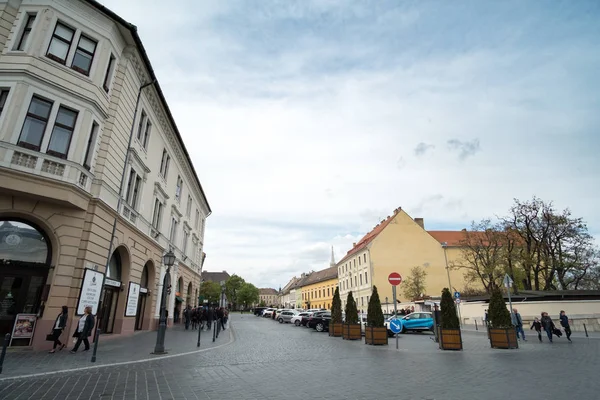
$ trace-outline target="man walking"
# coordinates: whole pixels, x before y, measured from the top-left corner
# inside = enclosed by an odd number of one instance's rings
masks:
[[[517,338],[519,338],[519,333],[521,333],[523,341],[526,341],[525,334],[523,328],[523,322],[520,314],[517,309],[513,309],[512,323],[515,326]]]
[[[571,331],[569,323],[569,320],[564,310],[560,310],[560,321],[561,325],[564,329],[568,342],[572,342],[571,338],[570,340],[571,335]]]

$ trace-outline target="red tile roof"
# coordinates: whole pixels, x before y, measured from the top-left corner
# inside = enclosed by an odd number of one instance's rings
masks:
[[[351,249],[347,253],[341,260],[337,262],[338,265],[345,261],[351,256],[362,250],[378,236],[393,219],[401,210],[401,208],[397,208],[394,212],[393,215],[389,216],[383,221],[376,226],[375,226],[373,230],[368,233]]]
[[[259,290],[259,294],[262,295],[278,295],[278,291],[276,289],[270,288],[260,288]]]
[[[461,241],[463,241],[466,237],[466,233],[465,229],[460,231],[427,231],[431,236],[439,242],[442,243],[446,242],[448,246],[459,246]]]

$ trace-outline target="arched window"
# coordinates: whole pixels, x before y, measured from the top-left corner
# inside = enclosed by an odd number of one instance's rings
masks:
[[[143,288],[148,288],[148,264],[146,264],[143,269],[140,281],[140,286]]]
[[[4,260],[17,261],[31,263],[50,264],[51,253],[49,244],[46,235],[29,223],[12,220],[5,220],[0,222],[0,261]]]
[[[117,249],[110,258],[107,274],[107,277],[113,280],[120,281],[121,277],[122,263],[120,254]]]

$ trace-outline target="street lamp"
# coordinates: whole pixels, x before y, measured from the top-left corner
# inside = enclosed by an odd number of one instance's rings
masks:
[[[445,263],[445,267],[447,271],[448,282],[449,286],[449,290],[452,291],[452,287],[451,282],[449,270],[447,256],[446,250],[448,245],[447,242],[442,242],[444,243],[441,243],[443,250],[444,248]]]
[[[169,250],[163,257],[163,263],[167,268],[163,281],[161,300],[161,304],[159,326],[157,333],[157,340],[153,354],[165,354],[164,341],[165,341],[166,327],[167,323],[166,319],[166,308],[168,285],[170,285],[170,268],[175,262],[176,257],[170,248]]]

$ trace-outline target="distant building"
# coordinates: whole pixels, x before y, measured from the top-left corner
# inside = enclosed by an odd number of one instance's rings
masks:
[[[201,282],[214,282],[220,284],[227,281],[230,277],[229,273],[224,270],[219,272],[202,271],[201,278]],[[223,307],[227,307],[229,303],[227,298],[225,294],[222,294],[221,300],[219,305]]]
[[[338,285],[338,268],[337,270],[332,247],[330,266],[329,268],[311,273],[302,283],[302,308],[308,309],[313,308],[320,308],[331,309],[332,300],[335,290]]]
[[[278,301],[279,293],[276,289],[270,288],[262,288],[260,289],[259,290],[259,302],[262,303],[264,302],[267,306],[279,306]]]

